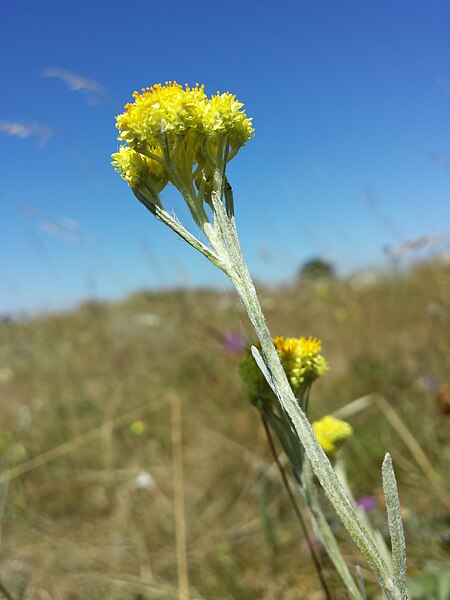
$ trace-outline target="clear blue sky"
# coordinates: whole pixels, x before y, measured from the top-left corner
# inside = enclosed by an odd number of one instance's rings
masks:
[[[225,285],[222,275],[143,209],[110,165],[110,155],[117,147],[114,118],[136,89],[168,80],[205,84],[208,92],[232,91],[245,103],[248,115],[253,116],[256,136],[231,163],[229,173],[235,192],[239,231],[251,269],[259,280],[277,282],[291,277],[306,258],[317,255],[332,259],[342,271],[383,261],[383,246],[450,230],[450,4],[446,1],[391,0],[366,2],[350,0],[186,2],[141,0],[117,1],[6,0],[2,3],[0,25],[2,95],[0,101],[1,208],[0,219],[0,312],[46,310],[70,305],[87,296],[118,298],[137,288],[179,285]]]

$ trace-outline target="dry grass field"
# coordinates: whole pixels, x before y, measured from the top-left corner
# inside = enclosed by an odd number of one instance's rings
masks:
[[[256,410],[245,400],[238,370],[241,354],[225,351],[223,336],[234,331],[253,341],[252,328],[233,293],[208,290],[179,290],[170,292],[141,292],[116,305],[89,301],[73,312],[0,324],[1,480],[0,596],[17,600],[158,600],[179,598],[177,571],[181,561],[186,561],[189,578],[189,600],[294,600],[323,598],[305,543],[272,463]],[[450,265],[436,262],[420,264],[405,273],[391,273],[370,281],[327,279],[297,282],[283,288],[259,290],[272,335],[313,335],[321,338],[331,369],[313,388],[310,413],[312,419],[337,410],[359,398],[366,397],[347,418],[355,433],[344,449],[349,477],[355,497],[374,495],[378,502],[369,514],[374,524],[386,533],[386,517],[382,505],[380,467],[385,451],[390,451],[397,472],[409,553],[408,573],[415,599],[445,599],[450,583],[445,570],[450,544],[448,473],[450,455]],[[334,523],[347,560],[365,566],[345,532]],[[347,598],[325,556],[321,557],[336,600]],[[181,536],[186,523],[186,552],[176,552],[176,538]]]

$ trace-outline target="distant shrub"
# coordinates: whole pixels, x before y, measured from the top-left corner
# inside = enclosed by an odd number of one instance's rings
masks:
[[[320,258],[313,258],[304,263],[304,265],[300,269],[299,274],[299,278],[302,279],[314,280],[328,278],[335,278],[335,268],[331,263]]]

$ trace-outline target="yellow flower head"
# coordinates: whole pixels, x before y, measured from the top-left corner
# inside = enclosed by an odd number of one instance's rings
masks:
[[[232,150],[237,150],[253,137],[252,119],[246,117],[245,113],[241,110],[244,105],[236,99],[236,96],[229,93],[223,93],[217,92],[207,103],[203,118],[203,124],[204,130],[207,136],[212,139],[227,136]]]
[[[119,134],[118,139],[126,143],[114,156],[114,165],[131,187],[144,182],[151,183],[158,193],[170,181],[182,191],[191,190],[194,182],[199,190],[206,188],[215,170],[223,171],[227,162],[232,159],[241,147],[254,136],[251,121],[243,110],[243,105],[230,93],[217,94],[208,99],[204,91],[204,86],[184,87],[175,82],[166,82],[165,86],[158,84],[133,94],[134,102],[127,104],[124,112],[116,117]],[[140,162],[136,153],[144,157]],[[208,201],[208,192],[202,200]]]
[[[302,353],[301,340],[298,338],[286,338],[282,336],[273,338],[273,342],[280,357],[281,362],[292,387],[297,388],[303,380],[303,376],[305,371],[302,359]]]
[[[302,354],[305,371],[305,377],[308,376],[313,379],[318,377],[325,373],[328,369],[328,363],[321,353],[321,341],[313,337],[306,338],[302,337],[300,341],[302,349]]]
[[[323,374],[328,368],[326,360],[320,353],[321,349],[321,341],[313,337],[287,338],[279,336],[272,339],[277,350],[283,366],[294,389],[307,379],[311,381]]]
[[[117,153],[112,155],[113,160],[112,164],[117,172],[121,173],[123,179],[128,182],[129,186],[134,189],[138,189],[144,193],[149,190],[153,193],[158,193],[164,188],[168,181],[168,175],[162,162],[149,158],[145,155],[137,152],[126,146],[122,146]],[[158,148],[153,148],[153,153],[156,158],[160,152]]]
[[[328,368],[326,360],[320,353],[321,349],[321,342],[315,338],[308,338],[302,337],[298,338],[278,336],[272,339],[279,355],[281,362],[294,393],[299,392],[303,383],[309,384],[325,372]],[[253,402],[263,401],[265,399],[273,400],[273,393],[250,353],[241,362],[240,372],[245,384],[247,397]]]
[[[346,422],[338,419],[330,415],[327,415],[320,420],[312,423],[313,430],[321,446],[330,459],[334,459],[338,450],[341,446],[353,433],[351,426]]]
[[[176,82],[166,82],[165,86],[157,84],[149,88],[143,88],[141,93],[133,92],[134,103],[128,103],[125,107],[125,112],[116,118],[119,131],[119,139],[124,140],[133,147],[137,145],[150,146],[157,146],[160,142],[161,135],[165,134],[170,136],[183,134],[199,126],[201,122],[201,117],[206,99],[203,86],[196,85],[192,90],[187,84],[184,88]]]

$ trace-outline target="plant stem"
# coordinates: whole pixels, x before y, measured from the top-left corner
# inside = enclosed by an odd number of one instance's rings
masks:
[[[278,399],[282,408],[289,418],[311,464],[313,470],[333,507],[350,535],[366,559],[384,592],[389,600],[405,600],[394,582],[393,577],[364,526],[359,519],[351,502],[323,450],[317,440],[306,416],[299,406],[287,379],[271,337],[253,282],[242,254],[234,220],[228,216],[222,204],[213,200],[213,203],[227,247],[230,261],[225,271],[235,286],[247,311],[261,345],[263,356],[258,364],[268,378],[268,382]]]
[[[309,461],[305,460],[301,476],[301,484],[300,489],[304,496],[306,502],[311,513],[311,517],[314,531],[324,547],[335,568],[346,588],[351,600],[363,600],[362,596],[351,574],[332,530],[321,508],[313,475]]]
[[[175,530],[178,584],[178,596],[179,600],[189,600],[189,580],[187,559],[186,527],[183,470],[183,459],[182,436],[181,426],[182,422],[181,407],[181,399],[174,393],[171,400],[171,427],[172,449],[174,499],[175,519]]]
[[[222,202],[224,175],[218,173],[215,179],[211,201],[215,219],[212,229],[202,228],[210,243],[211,249],[205,246],[164,211],[159,210],[154,202],[144,202],[136,192],[139,200],[154,214],[164,222],[226,274],[235,287],[254,327],[262,349],[262,357],[256,348],[251,349],[255,360],[269,383],[300,442],[326,495],[347,531],[365,558],[378,581],[388,600],[409,600],[400,591],[393,576],[360,518],[326,455],[318,442],[306,415],[299,405],[293,393],[275,348],[252,280],[246,263],[243,257],[233,215],[228,212]],[[226,193],[231,194],[231,188]]]
[[[332,600],[332,598],[325,579],[323,573],[322,567],[317,556],[307,528],[286,474],[277,454],[271,432],[266,420],[261,413],[261,418],[270,450],[281,476],[283,484],[290,500],[294,512],[299,522],[306,541],[315,568],[327,600]]]

